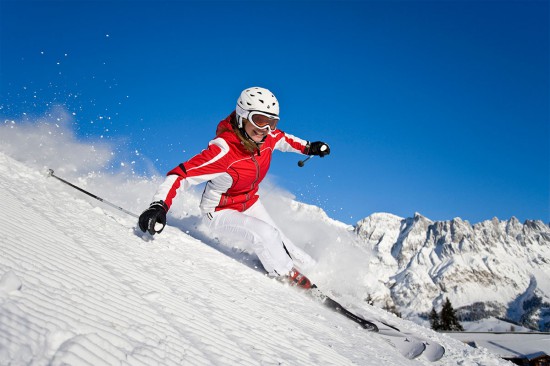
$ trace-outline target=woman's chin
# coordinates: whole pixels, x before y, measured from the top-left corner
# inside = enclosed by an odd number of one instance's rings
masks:
[[[263,141],[266,135],[260,134],[254,134],[252,137],[252,138],[255,142],[259,143]]]

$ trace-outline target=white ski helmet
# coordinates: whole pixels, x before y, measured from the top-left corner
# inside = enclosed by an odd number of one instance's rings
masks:
[[[242,126],[242,119],[247,118],[249,111],[256,111],[261,112],[278,117],[279,115],[279,104],[273,93],[267,89],[259,87],[251,87],[242,91],[236,105],[236,112],[238,117],[238,124],[240,129]]]

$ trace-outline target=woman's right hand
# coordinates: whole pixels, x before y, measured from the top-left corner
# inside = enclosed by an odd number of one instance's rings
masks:
[[[150,207],[141,213],[138,221],[140,229],[144,232],[149,232],[149,234],[153,235],[156,233],[161,233],[164,228],[166,224],[166,214],[168,209],[163,200],[151,203]]]

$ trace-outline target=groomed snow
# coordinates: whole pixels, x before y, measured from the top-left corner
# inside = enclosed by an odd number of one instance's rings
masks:
[[[431,364],[425,359],[407,360],[378,335],[364,331],[347,319],[325,308],[298,291],[265,276],[254,257],[242,249],[229,248],[204,237],[196,227],[196,207],[198,196],[192,192],[169,219],[171,224],[162,234],[152,238],[136,230],[136,219],[94,200],[46,175],[46,167],[56,168],[74,182],[136,212],[145,207],[157,182],[153,179],[127,175],[122,176],[85,172],[78,151],[87,152],[97,148],[75,142],[70,134],[43,134],[49,130],[31,126],[14,131],[12,125],[2,130],[2,147],[18,160],[0,152],[0,336],[0,365],[270,365],[398,365]],[[271,210],[288,210],[300,225],[300,235],[313,238],[302,243],[320,262],[310,275],[322,287],[358,313],[377,315],[407,330],[440,342],[448,349],[440,365],[498,365],[506,363],[487,351],[473,349],[455,340],[366,305],[360,298],[365,294],[352,285],[374,279],[364,277],[364,253],[348,240],[345,225],[336,225],[321,210],[296,203],[280,205],[291,201],[287,194],[271,190]],[[315,210],[326,219],[312,220],[311,215]],[[279,218],[289,213],[275,212]]]

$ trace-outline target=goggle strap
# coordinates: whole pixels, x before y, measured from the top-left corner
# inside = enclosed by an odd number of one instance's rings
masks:
[[[247,118],[249,112],[240,106],[238,104],[236,107],[236,111],[237,115],[238,115],[243,118]]]

